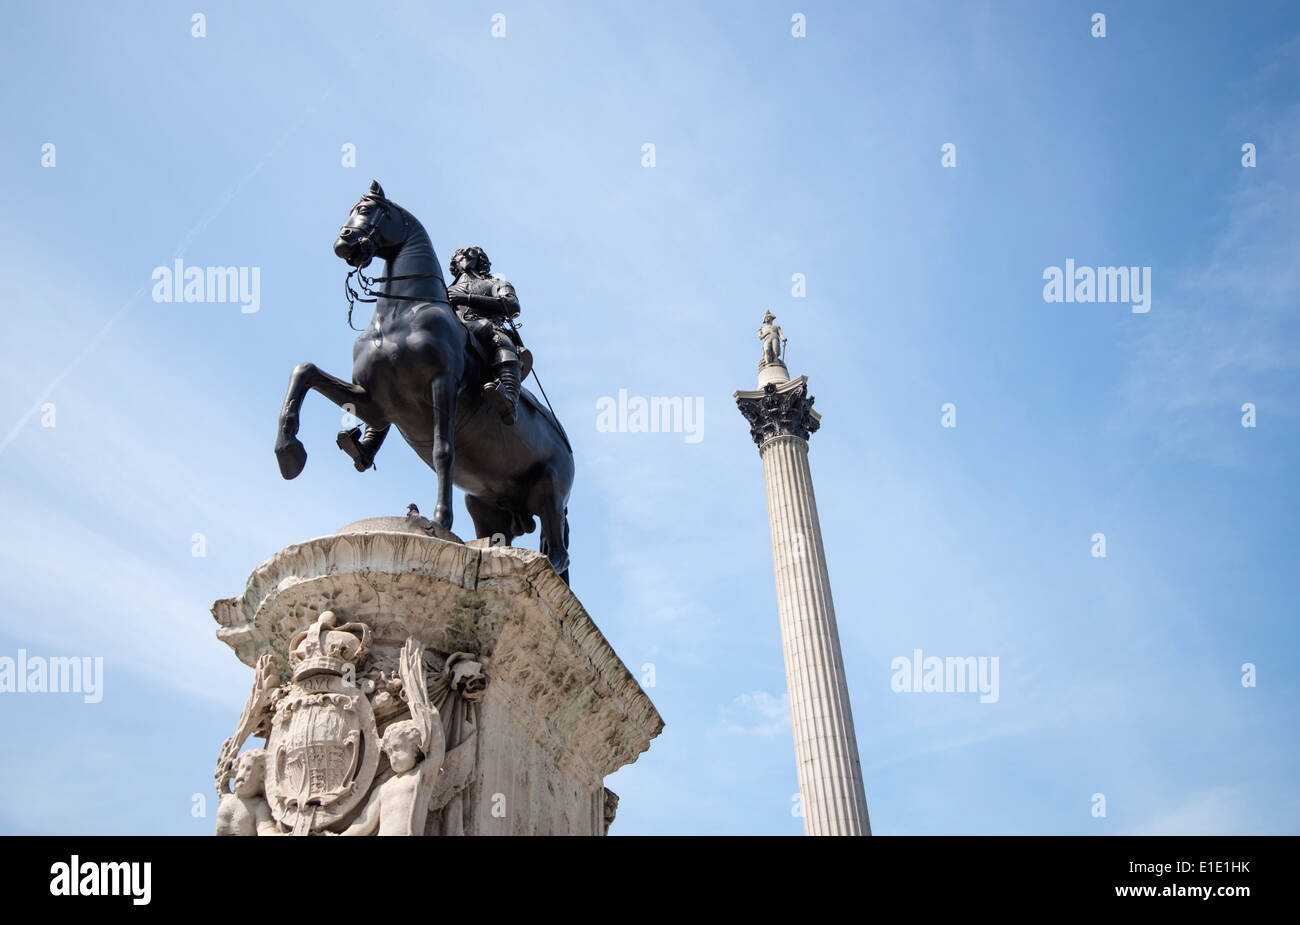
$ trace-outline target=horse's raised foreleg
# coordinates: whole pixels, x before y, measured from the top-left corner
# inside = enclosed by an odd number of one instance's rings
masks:
[[[431,396],[433,408],[433,439],[431,462],[438,480],[438,500],[434,511],[433,522],[449,531],[453,522],[452,499],[452,474],[454,463],[454,435],[457,388],[455,378],[446,372],[432,379]]]
[[[365,389],[324,372],[311,363],[301,363],[293,370],[279,419],[275,452],[284,479],[294,479],[304,468],[307,457],[306,449],[297,437],[300,409],[307,392],[314,389],[368,424],[383,426],[375,406]]]

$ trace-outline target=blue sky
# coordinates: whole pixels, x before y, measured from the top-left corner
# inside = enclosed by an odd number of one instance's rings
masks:
[[[310,463],[294,483],[281,480],[270,448],[288,374],[303,359],[346,377],[352,351],[332,237],[372,177],[424,222],[444,263],[454,247],[477,242],[517,288],[538,370],[577,450],[572,586],[628,666],[654,665],[652,696],[668,726],[646,755],[606,781],[622,797],[614,834],[801,832],[760,461],[730,392],[754,386],[761,312],[775,310],[825,419],[810,448],[873,828],[877,834],[1300,832],[1295,581],[1300,172],[1300,13],[1289,4],[1110,4],[1105,39],[1090,36],[1093,3],[376,4],[201,4],[208,35],[191,37],[191,6],[71,4],[11,6],[3,36],[0,157],[10,198],[0,237],[4,337],[0,339],[0,653],[103,656],[106,693],[96,705],[72,695],[1,694],[0,832],[208,834],[214,821],[190,813],[245,699],[251,674],[215,636],[211,600],[240,593],[250,570],[282,546],[435,498],[433,476],[401,443],[386,446],[378,471],[359,476],[333,445],[338,409],[313,395],[301,421]],[[261,306],[153,303],[150,272],[180,256],[187,264],[260,267]],[[892,692],[890,661],[920,648],[928,655],[999,657],[1000,698]],[[1075,263],[1152,267],[1152,308],[1043,301],[1043,269]],[[596,403],[619,393],[703,398],[703,437],[598,432]],[[957,427],[940,427],[942,403],[956,404]],[[807,37],[790,36],[794,11],[807,14]],[[1241,427],[1242,403],[1257,405],[1257,427]],[[792,274],[806,274],[807,297],[791,297]],[[940,166],[942,144],[956,144],[957,166]],[[1241,686],[1244,662],[1256,664],[1258,686]],[[494,12],[506,14],[506,37],[490,36]],[[1257,145],[1257,167],[1241,166],[1245,142]],[[56,167],[40,166],[44,143],[56,144]],[[1095,532],[1107,536],[1107,557],[1091,555]],[[473,532],[459,502],[455,529]]]

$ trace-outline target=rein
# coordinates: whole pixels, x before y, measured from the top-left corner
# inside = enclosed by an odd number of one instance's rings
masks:
[[[429,298],[399,295],[382,290],[376,291],[371,288],[376,283],[425,278],[434,278],[436,274],[413,274],[383,277],[366,277],[360,268],[355,268],[344,278],[345,295],[349,304],[347,320],[350,329],[356,330],[351,321],[356,302],[375,303],[380,298],[384,298],[415,302],[430,302]],[[351,283],[353,276],[357,277],[360,292],[353,290]]]
[[[395,294],[382,290],[376,291],[371,288],[375,283],[382,283],[412,279],[435,278],[437,274],[412,274],[382,277],[367,277],[359,266],[348,272],[344,282],[345,296],[348,302],[347,322],[350,329],[358,331],[352,324],[352,315],[356,302],[371,303],[377,302],[379,298],[384,298],[414,302],[429,302],[429,299]],[[376,196],[367,196],[362,199],[369,199],[382,207],[387,217],[393,204]],[[409,231],[409,222],[405,214],[399,209],[404,225],[403,241]],[[351,283],[354,275],[358,282],[359,292],[353,290]],[[364,230],[368,238],[373,234],[374,228],[373,224]]]

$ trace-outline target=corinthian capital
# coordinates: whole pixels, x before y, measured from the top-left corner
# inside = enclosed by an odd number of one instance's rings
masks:
[[[737,391],[735,396],[739,410],[749,423],[751,436],[757,446],[761,447],[766,441],[779,436],[795,436],[805,440],[820,427],[820,415],[811,408],[815,399],[807,394],[807,377],[802,376],[784,383],[770,383],[757,391]]]

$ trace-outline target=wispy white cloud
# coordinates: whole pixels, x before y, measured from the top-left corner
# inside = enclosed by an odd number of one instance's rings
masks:
[[[1143,331],[1129,342],[1129,373],[1119,389],[1124,400],[1122,418],[1153,436],[1158,450],[1230,467],[1242,463],[1240,409],[1245,402],[1255,403],[1262,422],[1296,419],[1292,401],[1295,374],[1300,370],[1300,321],[1295,308],[1300,302],[1300,140],[1300,106],[1293,106],[1262,126],[1254,137],[1261,166],[1241,169],[1237,187],[1226,199],[1221,225],[1204,265],[1174,273],[1169,295],[1138,323]]]
[[[751,691],[736,696],[731,703],[720,707],[720,712],[722,727],[728,734],[768,736],[781,734],[789,731],[791,727],[789,695],[786,691],[777,696],[765,691]]]
[[[1256,834],[1258,830],[1246,809],[1242,795],[1238,789],[1230,787],[1219,787],[1191,794],[1182,802],[1135,827],[1132,834],[1139,835],[1227,835]]]
[[[7,581],[0,592],[4,610],[0,631],[35,654],[104,656],[105,662],[105,698],[112,697],[119,671],[139,673],[172,688],[203,698],[227,700],[232,689],[239,690],[244,670],[231,655],[219,660],[211,656],[222,647],[215,640],[215,625],[207,611],[208,602],[197,596],[193,576],[131,550],[127,545],[49,506],[12,499],[10,509],[24,526],[19,534],[9,534],[0,545],[9,574],[23,579]]]
[[[1264,795],[1242,786],[1216,786],[1192,791],[1155,810],[1147,820],[1134,826],[1131,835],[1267,835],[1294,834],[1300,805],[1292,795],[1270,794]]]

